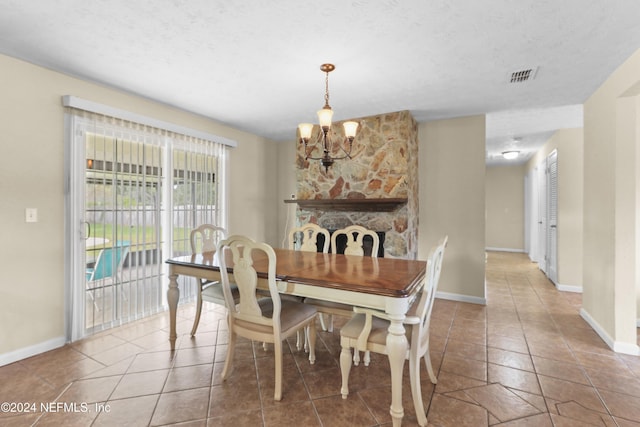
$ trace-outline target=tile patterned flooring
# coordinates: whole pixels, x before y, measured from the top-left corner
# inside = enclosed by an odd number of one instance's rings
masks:
[[[289,342],[285,359],[283,401],[273,402],[273,351],[245,340],[238,347],[233,375],[224,383],[220,377],[226,352],[227,335],[223,309],[207,303],[197,335],[193,339],[189,337],[194,305],[179,308],[177,351],[168,350],[168,314],[162,314],[95,335],[82,341],[0,368],[0,402],[36,404],[35,412],[0,412],[0,426],[139,426],[153,425],[216,426],[366,426],[390,425],[390,388],[388,364],[383,356],[372,355],[371,367],[357,366],[351,370],[349,399],[343,400],[340,395],[339,344],[339,318],[334,333],[319,332],[316,365],[310,366],[304,353],[295,350],[295,342]],[[640,357],[614,354],[578,315],[582,297],[578,294],[558,292],[524,254],[490,252],[487,267],[487,306],[436,299],[431,328],[431,355],[439,382],[433,386],[422,368],[423,396],[430,426],[640,426]],[[404,426],[417,425],[408,383],[408,369],[405,364]]]

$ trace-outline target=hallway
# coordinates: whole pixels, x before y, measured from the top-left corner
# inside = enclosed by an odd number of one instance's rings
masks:
[[[305,354],[295,350],[295,342],[290,342],[285,356],[283,401],[273,402],[273,350],[243,340],[237,349],[234,374],[224,384],[220,378],[227,345],[224,309],[206,303],[196,338],[189,336],[194,311],[192,303],[179,308],[177,351],[169,352],[167,312],[114,329],[49,352],[0,368],[0,402],[34,402],[37,410],[28,413],[0,412],[2,426],[117,426],[126,425],[237,426],[389,426],[390,385],[388,364],[384,356],[372,355],[371,367],[357,366],[351,370],[349,399],[340,397],[339,328],[345,319],[335,319],[335,333],[318,332],[316,365],[309,365]],[[622,426],[640,426],[640,357],[614,354],[579,316],[581,294],[558,292],[525,254],[489,252],[487,267],[487,307],[437,299],[431,323],[431,355],[439,382],[434,388],[422,365],[422,390],[430,426]],[[417,425],[408,383],[408,369],[405,364],[404,427]],[[41,411],[40,402],[64,402],[86,406],[87,411]]]

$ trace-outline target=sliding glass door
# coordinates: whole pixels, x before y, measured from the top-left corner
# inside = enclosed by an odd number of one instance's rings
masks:
[[[68,310],[67,335],[72,340],[165,310],[168,284],[166,258],[190,253],[189,236],[192,229],[205,222],[224,227],[223,186],[220,177],[224,176],[225,150],[221,144],[130,122],[71,109],[67,116],[67,170],[68,184],[66,224],[67,230],[67,262],[66,273],[69,283],[67,303]],[[197,289],[195,280],[185,277],[180,280],[181,303],[195,299]]]
[[[85,251],[87,270],[85,288],[85,314],[87,331],[99,330],[158,312],[162,309],[161,286],[157,285],[162,276],[161,256],[163,243],[162,234],[162,197],[165,178],[161,174],[163,162],[163,150],[158,141],[135,142],[132,134],[128,140],[87,133],[85,139],[86,158],[84,212],[86,226]]]

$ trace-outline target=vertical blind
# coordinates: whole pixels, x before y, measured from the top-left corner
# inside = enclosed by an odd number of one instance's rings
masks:
[[[79,188],[75,205],[81,222],[79,233],[71,233],[71,240],[78,238],[82,250],[72,251],[78,259],[71,263],[76,268],[86,268],[86,274],[73,276],[86,278],[73,284],[71,303],[74,318],[71,322],[83,331],[71,334],[76,338],[150,315],[166,309],[165,295],[168,282],[164,260],[169,257],[190,253],[189,236],[192,229],[203,223],[226,226],[224,181],[226,158],[226,145],[198,137],[77,108],[66,108],[71,139],[70,143],[82,152],[81,164],[69,165],[77,169],[75,185]],[[181,303],[193,299],[197,288],[194,278],[180,278]],[[97,269],[109,271],[110,275],[88,274]],[[107,257],[109,265],[106,270],[101,265]],[[120,253],[125,254],[123,259],[117,259]]]

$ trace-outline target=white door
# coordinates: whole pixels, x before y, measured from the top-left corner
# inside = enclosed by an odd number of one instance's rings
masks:
[[[557,211],[558,193],[557,195],[558,179],[557,152],[555,150],[547,157],[547,190],[546,194],[547,204],[547,210],[546,249],[546,273],[549,279],[557,284]]]
[[[163,191],[167,186],[167,178],[161,174],[166,168],[163,136],[142,136],[142,131],[100,121],[92,116],[73,115],[68,118],[69,135],[67,139],[68,159],[67,171],[69,183],[67,221],[69,233],[67,263],[67,273],[69,280],[67,334],[72,341],[90,334],[162,311],[164,302],[166,269],[162,261],[163,245]]]
[[[547,190],[546,179],[546,161],[543,161],[538,167],[538,174],[537,178],[538,186],[538,220],[537,225],[538,255],[536,261],[539,265],[539,268],[546,273],[546,257],[547,237],[546,233],[547,225],[547,201],[546,194]]]
[[[160,139],[141,141],[138,135],[132,133],[119,138],[85,132],[85,203],[83,217],[87,228],[85,236],[85,248],[87,271],[93,271],[94,277],[87,273],[85,287],[85,324],[87,332],[94,332],[162,311],[163,295],[162,283],[163,271],[162,256],[162,194],[166,179],[162,174],[165,150]]]
[[[534,167],[527,175],[528,189],[529,187],[528,196],[528,225],[527,229],[528,237],[528,252],[530,260],[534,262],[538,262],[538,194],[537,171],[537,167]]]
[[[525,253],[531,254],[530,226],[531,228],[531,184],[530,175],[531,174],[527,173],[524,178],[524,245]]]

